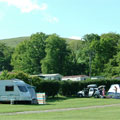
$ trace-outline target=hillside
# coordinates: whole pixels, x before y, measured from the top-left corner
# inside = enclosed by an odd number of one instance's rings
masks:
[[[0,42],[4,43],[8,46],[12,47],[16,47],[16,45],[17,45],[21,42],[25,40],[29,40],[31,38],[28,36],[24,37],[19,37],[15,38],[5,39],[0,40]],[[75,40],[73,39],[65,38],[68,43],[71,41]]]
[[[29,40],[31,38],[29,37],[16,37],[18,38],[13,38],[0,40],[0,42],[4,43],[9,46],[12,47],[16,47],[16,45],[25,40]]]

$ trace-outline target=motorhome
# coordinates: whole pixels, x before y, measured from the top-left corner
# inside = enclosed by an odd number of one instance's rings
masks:
[[[23,102],[34,103],[38,100],[37,99],[34,87],[30,85],[25,83],[24,81],[17,79],[13,79],[11,80],[0,80],[0,102],[12,102],[10,101],[19,102]]]

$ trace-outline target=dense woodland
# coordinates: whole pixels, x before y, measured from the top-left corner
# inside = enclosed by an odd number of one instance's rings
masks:
[[[0,71],[6,70],[11,71],[22,71],[26,73],[32,74],[47,73],[59,73],[63,75],[76,75],[85,74],[91,76],[100,76],[113,77],[120,76],[120,34],[114,33],[106,33],[99,36],[98,34],[85,34],[81,40],[76,40],[68,42],[67,43],[66,39],[62,38],[55,34],[49,35],[44,34],[46,33],[37,33],[30,36],[30,40],[26,40],[22,42],[21,42],[14,48],[9,47],[5,44],[0,42]]]

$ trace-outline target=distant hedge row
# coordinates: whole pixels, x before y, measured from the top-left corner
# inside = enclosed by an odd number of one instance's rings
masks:
[[[0,80],[12,79],[15,78],[20,79],[26,82],[27,83],[32,85],[36,87],[36,92],[45,92],[48,97],[50,96],[54,97],[55,95],[60,94],[64,96],[74,96],[76,95],[78,91],[82,90],[82,89],[87,87],[87,85],[92,84],[97,84],[97,86],[104,85],[106,86],[106,92],[109,89],[112,84],[120,84],[120,80],[116,79],[105,79],[93,80],[77,81],[66,81],[50,80],[43,80],[38,77],[32,77],[22,72],[10,73],[9,73],[6,71],[4,71],[0,76]]]

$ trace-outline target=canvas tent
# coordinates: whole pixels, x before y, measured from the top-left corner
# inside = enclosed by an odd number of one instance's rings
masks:
[[[108,89],[108,94],[107,95],[112,98],[116,98],[120,99],[120,84],[115,84],[111,85],[111,86],[109,90]]]

